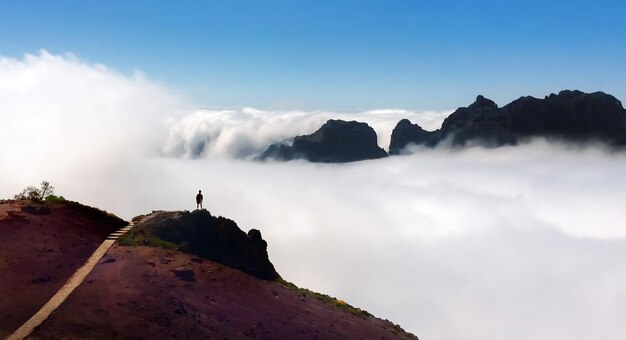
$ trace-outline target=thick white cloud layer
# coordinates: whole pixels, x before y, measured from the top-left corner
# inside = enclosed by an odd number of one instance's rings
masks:
[[[20,185],[44,174],[82,178],[84,171],[105,172],[125,161],[154,150],[159,150],[166,130],[165,118],[174,114],[178,104],[176,98],[163,88],[148,80],[139,71],[131,76],[122,75],[102,65],[92,65],[82,62],[72,55],[57,56],[41,51],[40,55],[26,55],[22,60],[0,57],[0,113],[2,133],[0,137],[0,151],[3,158],[0,168],[3,174],[10,174],[10,183],[5,179],[0,185],[3,189],[9,187],[15,190],[13,183]]]
[[[250,108],[224,110],[211,110],[205,109],[197,110],[183,117],[172,125],[163,151],[165,155],[192,158],[224,156],[250,159],[264,151],[270,144],[286,140],[298,135],[309,134],[316,130],[329,119],[355,120],[368,123],[377,133],[379,146],[388,150],[392,130],[400,119],[407,118],[429,130],[434,130],[440,128],[442,120],[451,112],[394,110],[380,110],[359,112],[303,111],[266,111]]]
[[[379,316],[393,320],[424,339],[621,339],[626,332],[626,266],[626,209],[625,155],[608,153],[598,146],[578,149],[539,140],[523,146],[494,149],[470,148],[462,151],[414,149],[412,155],[341,165],[319,165],[299,161],[283,163],[260,163],[241,160],[264,148],[266,143],[313,131],[328,118],[349,118],[371,122],[386,148],[391,127],[403,116],[428,128],[436,128],[443,114],[394,110],[350,113],[316,112],[270,112],[248,109],[219,111],[199,110],[181,115],[174,95],[139,75],[125,76],[103,66],[88,65],[70,56],[55,56],[44,53],[19,60],[0,58],[0,156],[0,197],[9,197],[25,186],[48,178],[64,196],[113,211],[126,218],[157,209],[192,209],[196,190],[202,189],[210,212],[232,218],[244,229],[259,228],[268,241],[271,260],[285,278],[299,285],[340,297]],[[201,159],[190,159],[201,142],[206,144]]]

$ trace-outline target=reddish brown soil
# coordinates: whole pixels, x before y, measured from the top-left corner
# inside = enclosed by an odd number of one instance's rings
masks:
[[[114,245],[107,254],[68,299],[32,334],[32,338],[67,338],[192,339],[237,339],[241,338],[264,339],[351,339],[362,338],[375,339],[414,338],[389,322],[371,316],[351,314],[336,306],[322,301],[312,294],[271,281],[264,281],[234,269],[187,254],[161,248],[144,246],[130,247]],[[195,281],[186,281],[176,276],[172,270],[183,266],[193,271]]]
[[[108,223],[103,220],[95,219],[92,211],[86,211],[77,205],[60,203],[42,205],[28,201],[5,201],[0,203],[0,338],[6,337],[19,327],[43,306],[60,288],[65,282],[87,259],[106,237],[110,232],[120,227]],[[20,211],[27,206],[50,208],[49,214],[36,215]]]

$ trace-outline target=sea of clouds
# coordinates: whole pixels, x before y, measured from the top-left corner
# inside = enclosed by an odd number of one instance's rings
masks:
[[[301,286],[342,298],[350,303],[395,322],[425,339],[621,339],[626,332],[626,209],[626,155],[608,152],[601,146],[576,147],[539,140],[516,147],[494,149],[472,148],[461,150],[413,148],[408,155],[341,165],[308,163],[303,161],[261,163],[250,160],[271,143],[314,131],[328,118],[353,119],[368,122],[378,133],[380,146],[387,148],[391,131],[399,119],[406,118],[428,129],[436,129],[451,111],[385,110],[345,112],[317,111],[275,111],[250,108],[216,109],[197,107],[139,72],[128,76],[105,66],[86,63],[71,55],[53,55],[44,51],[18,59],[0,57],[0,197],[6,198],[46,178],[63,196],[111,211],[125,218],[159,209],[193,209],[196,190],[205,192],[205,205],[212,213],[234,219],[244,230],[258,227],[269,244],[270,258],[283,277]]]

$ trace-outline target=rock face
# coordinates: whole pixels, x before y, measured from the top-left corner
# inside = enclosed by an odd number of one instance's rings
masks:
[[[531,97],[522,97],[501,108],[492,101],[479,95],[475,102],[467,107],[459,108],[444,120],[441,129],[431,132],[426,131],[406,120],[400,121],[393,132],[390,145],[390,154],[397,154],[409,144],[413,143],[418,145],[435,146],[441,143],[449,143],[454,146],[463,146],[470,142],[490,147],[517,144],[519,140],[532,137],[558,138],[570,141],[579,142],[598,140],[616,147],[626,146],[626,112],[618,99],[602,92],[588,93],[564,90],[557,94],[552,94],[542,99]]]
[[[259,156],[259,160],[273,159],[280,160],[305,159],[312,162],[335,163],[351,162],[386,157],[387,153],[377,145],[377,134],[368,124],[354,121],[329,120],[313,134],[295,137],[291,146],[283,144],[272,144],[265,152]]]
[[[145,222],[137,224],[129,236],[138,243],[151,244],[176,248],[181,251],[208,259],[242,271],[261,279],[268,280],[273,280],[279,277],[268,257],[267,250],[267,243],[262,239],[260,231],[251,229],[247,234],[240,229],[234,221],[221,217],[215,217],[205,210],[198,210],[191,212],[160,212]]]
[[[497,105],[494,102],[479,95],[474,103],[466,108],[459,108],[445,119],[436,140],[431,145],[435,145],[443,141],[450,141],[453,146],[464,146],[470,141],[487,146],[492,147],[506,145],[512,145],[518,143],[515,135],[508,130],[505,125],[506,118],[501,115]]]
[[[543,135],[561,137],[574,140],[581,140],[598,139],[616,145],[623,145],[626,141],[626,111],[619,100],[612,96],[601,92],[597,92],[589,94],[578,91],[561,91],[558,95],[552,94],[541,100],[531,97],[523,97],[502,108],[502,114],[506,119],[507,127],[513,132],[522,136]]]
[[[176,276],[177,277],[184,281],[189,282],[195,282],[195,274],[193,270],[189,268],[182,266],[171,270]]]
[[[407,145],[412,143],[417,145],[430,144],[437,134],[436,132],[430,132],[423,129],[418,124],[413,124],[407,119],[402,119],[392,131],[392,136],[389,148],[389,155],[398,155]]]
[[[33,215],[37,215],[41,216],[50,214],[51,211],[50,208],[44,205],[40,204],[34,202],[33,204],[25,206],[21,208],[22,212]]]

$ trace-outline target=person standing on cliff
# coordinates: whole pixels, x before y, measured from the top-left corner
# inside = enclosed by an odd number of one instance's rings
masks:
[[[200,192],[196,195],[197,209],[202,209],[203,195],[201,194],[201,190],[198,191]]]

